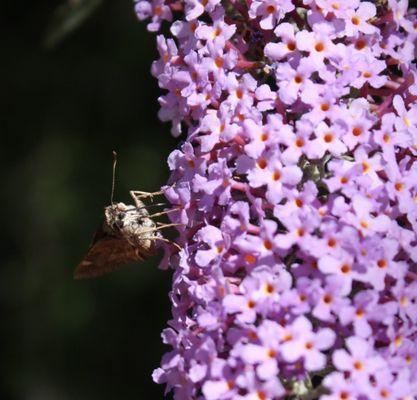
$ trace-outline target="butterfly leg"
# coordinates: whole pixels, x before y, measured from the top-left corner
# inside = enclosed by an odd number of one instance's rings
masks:
[[[148,216],[148,218],[153,218],[168,214],[175,211],[179,211],[181,209],[179,208],[174,208],[172,209],[156,213]]]
[[[140,231],[140,234],[144,234],[145,233],[158,231],[167,228],[177,226],[182,226],[185,224],[175,223],[169,223],[171,224],[167,224],[161,225],[157,227],[146,229]]]
[[[153,200],[153,196],[156,196],[161,195],[165,192],[161,191],[153,192],[133,191],[131,191],[129,192],[136,204],[140,199],[150,197],[152,201]]]
[[[178,250],[182,250],[182,249],[177,243],[163,237],[157,236],[150,236],[145,239],[158,240],[174,245]]]

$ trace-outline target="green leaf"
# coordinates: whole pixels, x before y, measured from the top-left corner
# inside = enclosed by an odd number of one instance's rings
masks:
[[[44,47],[51,49],[58,45],[70,34],[82,25],[87,19],[90,16],[94,13],[103,2],[103,0],[67,0],[67,2],[57,8],[46,32],[43,42]]]

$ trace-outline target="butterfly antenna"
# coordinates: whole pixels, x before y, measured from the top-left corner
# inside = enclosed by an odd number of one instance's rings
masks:
[[[111,198],[111,204],[113,204],[113,199],[115,184],[115,173],[117,161],[117,154],[113,149],[113,164],[112,181]]]

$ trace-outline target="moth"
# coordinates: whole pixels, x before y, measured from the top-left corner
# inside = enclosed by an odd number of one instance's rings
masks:
[[[142,199],[162,194],[162,192],[151,193],[136,191],[129,191],[136,205],[127,205],[121,202],[112,203],[104,208],[104,220],[95,233],[91,244],[84,258],[74,270],[74,279],[92,278],[100,276],[118,269],[130,262],[142,261],[156,253],[156,241],[164,241],[172,243],[161,235],[160,230],[177,224],[158,224],[154,218],[168,213],[173,210],[164,211],[151,215]],[[114,190],[114,173],[116,162],[116,154],[114,153],[113,175],[112,198]]]

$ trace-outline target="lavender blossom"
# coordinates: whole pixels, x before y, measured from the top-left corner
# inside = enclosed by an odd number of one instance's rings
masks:
[[[139,20],[150,18],[149,31],[156,31],[165,23],[171,37],[157,36],[159,58],[151,68],[165,94],[160,97],[160,119],[172,122],[172,134],[184,136],[185,142],[168,157],[171,176],[164,195],[176,210],[169,215],[173,222],[181,224],[177,241],[183,250],[167,247],[164,263],[174,270],[171,293],[172,317],[161,337],[170,348],[153,375],[155,382],[165,384],[176,400],[221,400],[312,399],[333,400],[417,399],[417,69],[414,64],[417,17],[406,0],[363,1],[313,0],[177,0],[141,0],[135,4]]]

